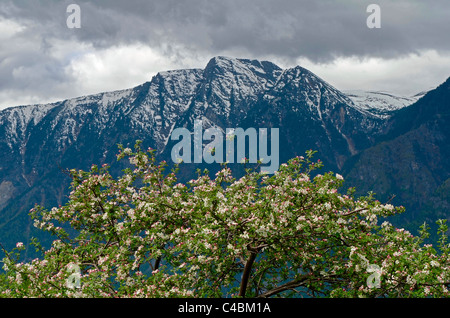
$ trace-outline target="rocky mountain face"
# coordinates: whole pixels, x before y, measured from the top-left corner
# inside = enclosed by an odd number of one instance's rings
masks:
[[[143,140],[144,147],[156,148],[159,158],[170,162],[170,151],[175,143],[170,137],[174,129],[184,127],[192,131],[195,119],[201,119],[205,127],[232,128],[279,128],[280,163],[311,149],[318,150],[317,157],[324,162],[326,170],[346,172],[350,182],[366,190],[381,189],[387,193],[420,189],[411,183],[414,177],[424,181],[421,185],[424,193],[435,193],[436,197],[433,204],[444,205],[450,182],[445,179],[446,142],[445,113],[450,109],[433,104],[445,100],[448,106],[448,90],[441,87],[425,96],[412,106],[405,107],[416,100],[378,94],[368,102],[369,94],[345,94],[302,67],[282,69],[271,62],[221,57],[214,57],[205,68],[160,72],[148,82],[134,88],[71,99],[51,104],[14,107],[0,111],[0,241],[9,247],[17,241],[26,242],[35,234],[28,215],[29,209],[36,203],[49,207],[66,203],[70,180],[63,170],[74,168],[88,169],[92,164],[108,163],[116,166],[117,144],[132,146],[136,140]],[[188,179],[195,170],[188,166],[183,173]],[[401,171],[392,180],[392,168]],[[403,148],[390,144],[396,140]],[[400,138],[407,138],[409,142],[403,142]],[[389,186],[378,186],[387,182]]]
[[[404,217],[413,222],[416,227],[425,221],[430,222],[438,218],[446,218],[450,220],[449,200],[450,194],[450,78],[445,82],[412,105],[394,111],[386,121],[382,133],[377,138],[375,145],[366,149],[347,162],[344,169],[348,184],[354,185],[361,191],[373,191],[386,200],[395,195],[394,203],[398,205],[404,205],[408,211]]]

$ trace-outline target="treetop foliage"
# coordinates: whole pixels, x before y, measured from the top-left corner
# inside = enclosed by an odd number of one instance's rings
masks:
[[[313,176],[312,172],[322,167],[321,161],[312,162],[314,151],[308,151],[305,156],[292,159],[271,176],[249,169],[243,177],[235,179],[226,164],[212,179],[206,172],[198,172],[198,177],[184,184],[177,182],[177,166],[168,172],[166,162],[157,162],[153,150],[142,151],[139,141],[134,150],[120,146],[118,160],[128,160],[131,166],[115,179],[106,165],[100,167],[93,165],[89,171],[71,170],[72,184],[68,204],[50,209],[37,206],[30,211],[35,226],[54,235],[55,239],[49,249],[45,249],[35,240],[32,244],[42,252],[42,257],[28,262],[18,262],[23,246],[21,242],[11,251],[4,251],[3,267],[6,273],[0,277],[0,297],[305,297],[447,297],[450,280],[449,246],[446,235],[447,227],[444,221],[439,221],[440,240],[437,247],[423,243],[428,234],[425,223],[419,237],[395,227],[384,219],[405,209],[376,201],[372,193],[355,199],[353,188],[343,195],[339,190],[343,184],[343,176],[330,172]]]

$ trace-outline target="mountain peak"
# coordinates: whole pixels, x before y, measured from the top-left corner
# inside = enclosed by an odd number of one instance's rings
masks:
[[[240,73],[245,73],[249,72],[254,73],[260,75],[271,75],[275,72],[281,72],[281,68],[275,64],[271,62],[265,61],[253,60],[241,58],[235,58],[223,56],[217,56],[210,59],[205,69],[205,74],[214,74],[227,72]]]
[[[211,58],[207,65],[212,64],[219,66],[228,65],[234,63],[236,63],[240,60],[237,58],[225,56],[216,56]]]

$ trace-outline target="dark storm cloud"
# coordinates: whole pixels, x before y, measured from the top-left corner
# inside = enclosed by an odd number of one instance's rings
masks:
[[[406,0],[390,1],[375,1],[381,6],[382,29],[373,30],[366,27],[367,6],[374,1],[348,0],[344,1],[254,0],[195,0],[181,1],[177,0],[153,1],[134,0],[66,1],[20,1],[9,2],[9,18],[32,20],[38,25],[36,31],[47,36],[66,37],[75,35],[79,40],[91,42],[100,47],[138,41],[158,47],[165,43],[180,44],[191,49],[218,52],[231,48],[258,55],[275,55],[295,58],[301,56],[317,61],[324,61],[340,56],[363,56],[392,57],[425,49],[450,50],[450,42],[444,40],[450,31],[450,5],[447,0],[417,1]],[[71,2],[79,4],[82,10],[82,28],[76,32],[65,28],[65,8]]]
[[[80,33],[80,37],[108,45],[123,41],[146,41],[154,45],[170,41],[196,49],[219,52],[229,48],[240,49],[251,54],[277,55],[295,58],[301,56],[314,60],[325,60],[347,55],[365,56],[392,57],[425,49],[450,50],[450,42],[444,40],[450,29],[450,5],[447,0],[436,1],[377,1],[381,8],[382,18],[382,28],[375,30],[368,29],[366,25],[367,13],[366,8],[372,1],[351,0],[343,1],[312,1],[286,0],[282,1],[262,0],[227,0],[223,1],[199,0],[182,1],[172,0],[170,1],[115,1],[97,1],[86,10],[86,33]]]

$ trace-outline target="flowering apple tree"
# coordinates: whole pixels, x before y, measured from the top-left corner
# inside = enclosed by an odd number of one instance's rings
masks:
[[[138,142],[134,150],[120,147],[118,160],[129,160],[130,166],[118,177],[112,177],[109,166],[92,166],[90,171],[71,170],[72,185],[68,204],[49,210],[37,206],[30,211],[35,226],[54,235],[55,239],[50,248],[45,249],[35,240],[34,244],[42,253],[42,257],[28,262],[18,261],[23,246],[20,242],[11,252],[6,251],[3,259],[5,274],[0,276],[0,296],[5,297],[297,297],[440,297],[449,296],[450,273],[449,246],[446,235],[447,227],[444,221],[440,221],[440,238],[438,246],[426,245],[427,225],[422,226],[422,236],[413,236],[407,231],[396,228],[384,219],[405,209],[376,201],[373,194],[355,199],[352,188],[344,195],[339,190],[343,184],[342,176],[330,172],[322,174],[315,170],[322,167],[321,161],[312,162],[314,152],[308,151],[305,157],[293,158],[273,175],[267,175],[248,169],[246,175],[236,180],[226,165],[212,178],[206,172],[198,172],[198,177],[185,184],[177,182],[177,168],[167,171],[167,163],[157,162],[152,150],[143,152]]]

